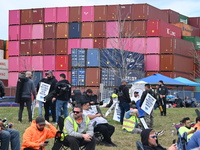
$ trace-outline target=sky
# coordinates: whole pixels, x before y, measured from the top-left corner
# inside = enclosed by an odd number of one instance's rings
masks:
[[[57,7],[78,6],[84,6],[101,5],[122,4],[130,4],[147,3],[156,7],[160,9],[171,9],[189,17],[199,17],[200,15],[200,10],[199,8],[200,4],[200,0],[0,0],[0,39],[7,40],[8,38],[8,16],[9,10],[26,9],[36,8]]]

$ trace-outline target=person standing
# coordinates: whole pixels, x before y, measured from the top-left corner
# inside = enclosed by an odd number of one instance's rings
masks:
[[[49,112],[51,109],[52,118],[52,122],[56,122],[56,109],[55,111],[56,107],[56,103],[51,101],[50,99],[48,102],[47,100],[44,104],[45,114],[45,121],[46,119],[49,123],[49,116],[50,116]],[[53,73],[52,71],[48,71],[47,74],[47,80],[44,82],[50,85],[50,88],[49,93],[51,93],[55,88],[57,81],[55,77],[54,78]]]
[[[68,80],[66,80],[66,76],[63,72],[61,75],[60,73],[60,80],[56,85],[55,92],[56,90],[56,97],[54,97],[52,101],[55,101],[56,99],[56,122],[58,122],[58,119],[61,114],[61,108],[63,108],[64,116],[65,119],[68,115],[68,101],[70,100],[71,94],[71,86]]]
[[[32,113],[31,109],[32,101],[32,95],[35,100],[36,96],[36,92],[34,84],[32,80],[31,81],[32,75],[33,74],[29,71],[28,71],[24,74],[26,75],[23,83],[23,86],[21,90],[21,99],[19,101],[20,106],[18,116],[18,120],[20,124],[22,121],[22,115],[24,107],[25,102],[26,104],[26,105],[28,112],[28,118],[29,122],[32,122]],[[19,91],[18,88],[17,91]],[[18,95],[18,93],[15,94]]]
[[[129,93],[129,88],[125,85],[127,85],[127,80],[124,80],[124,78],[121,82],[121,86],[120,84],[118,94],[119,106],[121,111],[120,116],[120,124],[123,125],[123,120],[125,112],[129,111],[130,109],[130,105],[128,105],[132,102],[131,101]]]
[[[6,96],[5,95],[5,88],[4,84],[0,79],[0,97]]]
[[[167,88],[164,84],[162,80],[161,79],[158,83],[159,85],[158,89],[157,89],[159,97],[159,103],[162,107],[163,111],[161,111],[161,116],[164,116],[162,115],[166,116],[166,97],[168,94],[168,89]]]

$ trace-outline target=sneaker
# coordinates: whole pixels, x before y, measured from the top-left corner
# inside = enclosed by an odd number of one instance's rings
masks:
[[[158,136],[162,136],[164,134],[164,130],[162,130],[156,133]]]

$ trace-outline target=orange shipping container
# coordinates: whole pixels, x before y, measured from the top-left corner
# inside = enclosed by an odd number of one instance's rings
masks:
[[[58,23],[57,26],[56,34],[56,38],[68,38],[68,23]]]
[[[160,71],[173,71],[189,73],[193,73],[193,66],[194,62],[193,58],[190,58],[177,55],[161,55],[160,58]]]
[[[81,11],[81,7],[70,7],[69,10],[70,16],[69,17],[69,21],[72,22],[77,22],[81,21],[81,15],[82,17]]]
[[[81,37],[86,38],[87,37],[88,38],[92,38],[94,35],[94,23],[92,22],[83,22],[82,25],[81,33],[82,31],[81,36]]]
[[[86,81],[85,85],[88,86],[99,86],[100,84],[100,68],[86,68]]]
[[[97,21],[105,21],[107,16],[107,9],[106,5],[101,5],[103,6],[94,6],[94,20]]]
[[[25,10],[21,10],[21,24],[28,24],[32,23],[32,9],[23,9]]]

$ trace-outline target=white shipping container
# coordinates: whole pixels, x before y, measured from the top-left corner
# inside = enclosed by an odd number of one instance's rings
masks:
[[[4,59],[4,50],[1,50],[0,48],[0,59]]]
[[[8,80],[8,70],[0,70],[0,79]]]
[[[3,69],[8,70],[8,60],[6,59],[0,59],[0,70]]]

